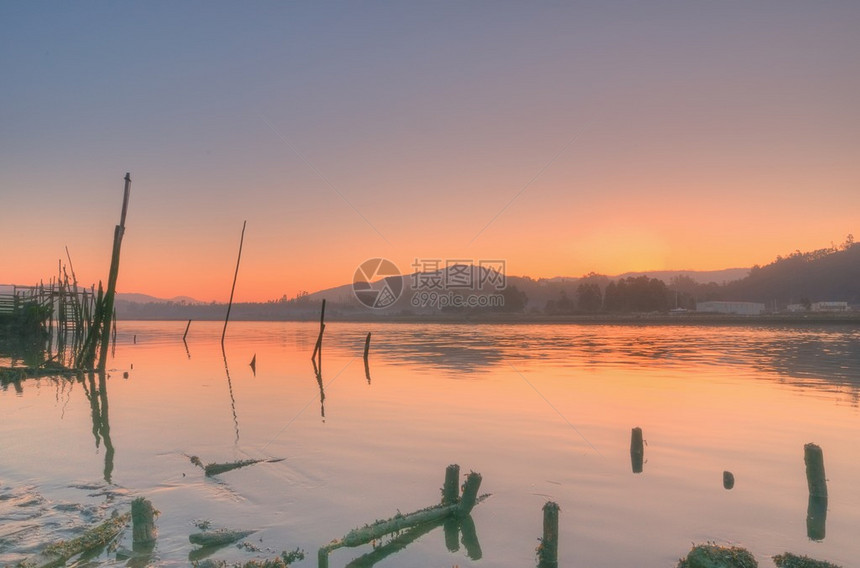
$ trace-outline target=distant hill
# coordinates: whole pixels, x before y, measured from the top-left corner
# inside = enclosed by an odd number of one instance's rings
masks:
[[[807,299],[812,302],[825,301],[844,301],[855,305],[860,304],[860,247],[849,241],[840,248],[830,248],[804,253],[797,251],[785,258],[779,257],[773,262],[762,267],[754,266],[746,278],[728,284],[719,292],[723,299],[763,302],[769,305],[775,302],[779,305],[797,304]]]

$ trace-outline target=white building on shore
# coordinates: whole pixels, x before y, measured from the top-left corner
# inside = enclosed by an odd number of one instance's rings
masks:
[[[706,302],[697,302],[696,307],[696,312],[702,312],[743,315],[758,315],[764,313],[766,304],[751,302],[723,301],[708,301]]]

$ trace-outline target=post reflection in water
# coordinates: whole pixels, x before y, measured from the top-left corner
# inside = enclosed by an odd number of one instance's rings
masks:
[[[312,357],[312,362],[315,376],[320,392],[320,413],[321,417],[325,422],[325,398],[324,385],[322,377],[321,364],[322,360],[321,355],[321,349],[319,355],[319,367],[316,359]]]
[[[104,441],[105,455],[105,461],[103,475],[105,481],[111,484],[111,478],[114,467],[114,458],[115,450],[110,435],[110,429],[108,409],[108,399],[105,373],[98,373],[98,388],[95,382],[95,373],[89,373],[86,379],[83,383],[85,392],[91,406],[92,428],[97,450]]]
[[[446,546],[451,553],[459,551],[458,537],[462,534],[462,543],[468,557],[472,560],[478,560],[482,558],[482,550],[478,539],[474,522],[470,514],[460,517],[443,519],[423,524],[401,533],[384,545],[376,547],[374,550],[355,559],[346,564],[346,568],[369,568],[396,553],[403,550],[410,544],[441,526],[443,527]],[[320,554],[319,559],[319,568],[328,568],[328,556]]]
[[[808,538],[814,541],[824,541],[826,532],[826,520],[828,504],[828,498],[819,496],[810,495],[808,499],[808,504],[806,522]]]
[[[222,343],[222,351],[229,394],[231,402],[231,408],[233,417],[235,434],[235,443],[239,443],[239,430],[235,399],[233,392],[232,385],[226,353],[226,352]]]

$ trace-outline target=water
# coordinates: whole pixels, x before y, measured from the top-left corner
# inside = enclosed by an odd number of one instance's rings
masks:
[[[160,510],[158,543],[151,561],[160,565],[185,565],[198,554],[187,538],[203,520],[217,528],[256,529],[244,547],[227,546],[210,557],[235,562],[272,556],[299,547],[309,554],[293,566],[317,566],[317,548],[363,524],[437,503],[448,463],[483,474],[481,491],[493,494],[472,512],[481,558],[463,546],[451,552],[440,526],[375,565],[381,567],[534,566],[544,502],[551,499],[561,505],[559,565],[670,567],[697,541],[745,546],[767,567],[771,556],[789,550],[853,567],[860,556],[860,444],[860,331],[849,327],[819,327],[361,324],[330,322],[326,328],[321,376],[324,398],[310,359],[317,333],[316,323],[230,323],[225,362],[220,345],[221,323],[194,322],[183,345],[184,322],[122,322],[108,380],[41,379],[6,385],[0,397],[0,565],[10,564],[36,552],[44,542],[74,536],[142,494]],[[829,494],[824,539],[809,539],[803,445],[809,441],[823,447]],[[188,458],[195,455],[205,463],[250,459],[276,459],[208,478]],[[642,474],[631,471],[630,440],[632,427],[642,427],[646,444]],[[131,531],[125,531],[117,551],[104,551],[90,563],[125,566]],[[374,550],[370,545],[332,551],[329,566],[341,567]],[[366,331],[373,331],[368,378],[362,358]],[[723,489],[723,470],[735,473],[734,489]],[[256,354],[256,375],[248,364]]]

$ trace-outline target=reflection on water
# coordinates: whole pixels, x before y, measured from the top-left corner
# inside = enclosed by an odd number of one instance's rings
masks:
[[[309,552],[386,512],[417,510],[445,463],[468,463],[485,475],[484,488],[495,496],[462,520],[419,526],[371,546],[332,553],[331,566],[535,566],[536,513],[548,499],[561,505],[559,561],[564,565],[671,566],[693,541],[741,543],[767,564],[768,556],[789,550],[847,565],[860,555],[860,544],[853,533],[860,524],[860,462],[855,445],[860,432],[860,331],[845,327],[768,328],[669,326],[326,324],[324,372],[320,353],[307,365],[320,331],[318,323],[233,323],[222,350],[219,323],[200,322],[180,341],[185,322],[120,322],[110,377],[8,379],[0,396],[0,564],[20,560],[48,538],[75,536],[86,524],[82,511],[94,506],[93,520],[110,513],[106,497],[94,497],[71,486],[90,486],[148,497],[161,512],[154,564],[185,563],[192,551],[187,534],[200,519],[257,531],[247,547],[219,549],[211,558],[234,563],[300,547]],[[800,450],[807,442],[819,442],[826,453],[830,500],[809,497]],[[194,454],[222,464],[255,460],[256,465],[208,476],[186,458]],[[373,338],[373,377],[367,352],[369,330]],[[75,510],[51,509],[46,503],[73,503]],[[115,557],[101,556],[94,563],[119,565]],[[294,567],[317,566],[313,554]],[[37,494],[43,503],[17,507]],[[236,361],[266,362],[258,366],[234,365]]]
[[[385,343],[384,348],[387,359],[411,364],[418,363],[433,368],[460,373],[486,372],[510,359],[562,360],[563,364],[585,367],[622,366],[679,367],[691,365],[750,368],[796,379],[824,379],[835,384],[860,387],[860,331],[852,327],[834,327],[748,328],[705,326],[643,326],[521,325],[489,326],[485,325],[411,326],[397,326],[396,340]]]
[[[95,373],[89,373],[83,383],[86,395],[89,400],[92,418],[92,430],[97,450],[102,440],[105,448],[103,477],[105,482],[111,483],[111,477],[114,467],[114,458],[115,450],[111,440],[106,379],[105,373],[98,373],[98,389],[95,382]]]
[[[235,443],[239,444],[239,428],[235,397],[233,393],[233,387],[228,364],[226,351],[222,342],[222,354],[230,399],[235,433]]]

